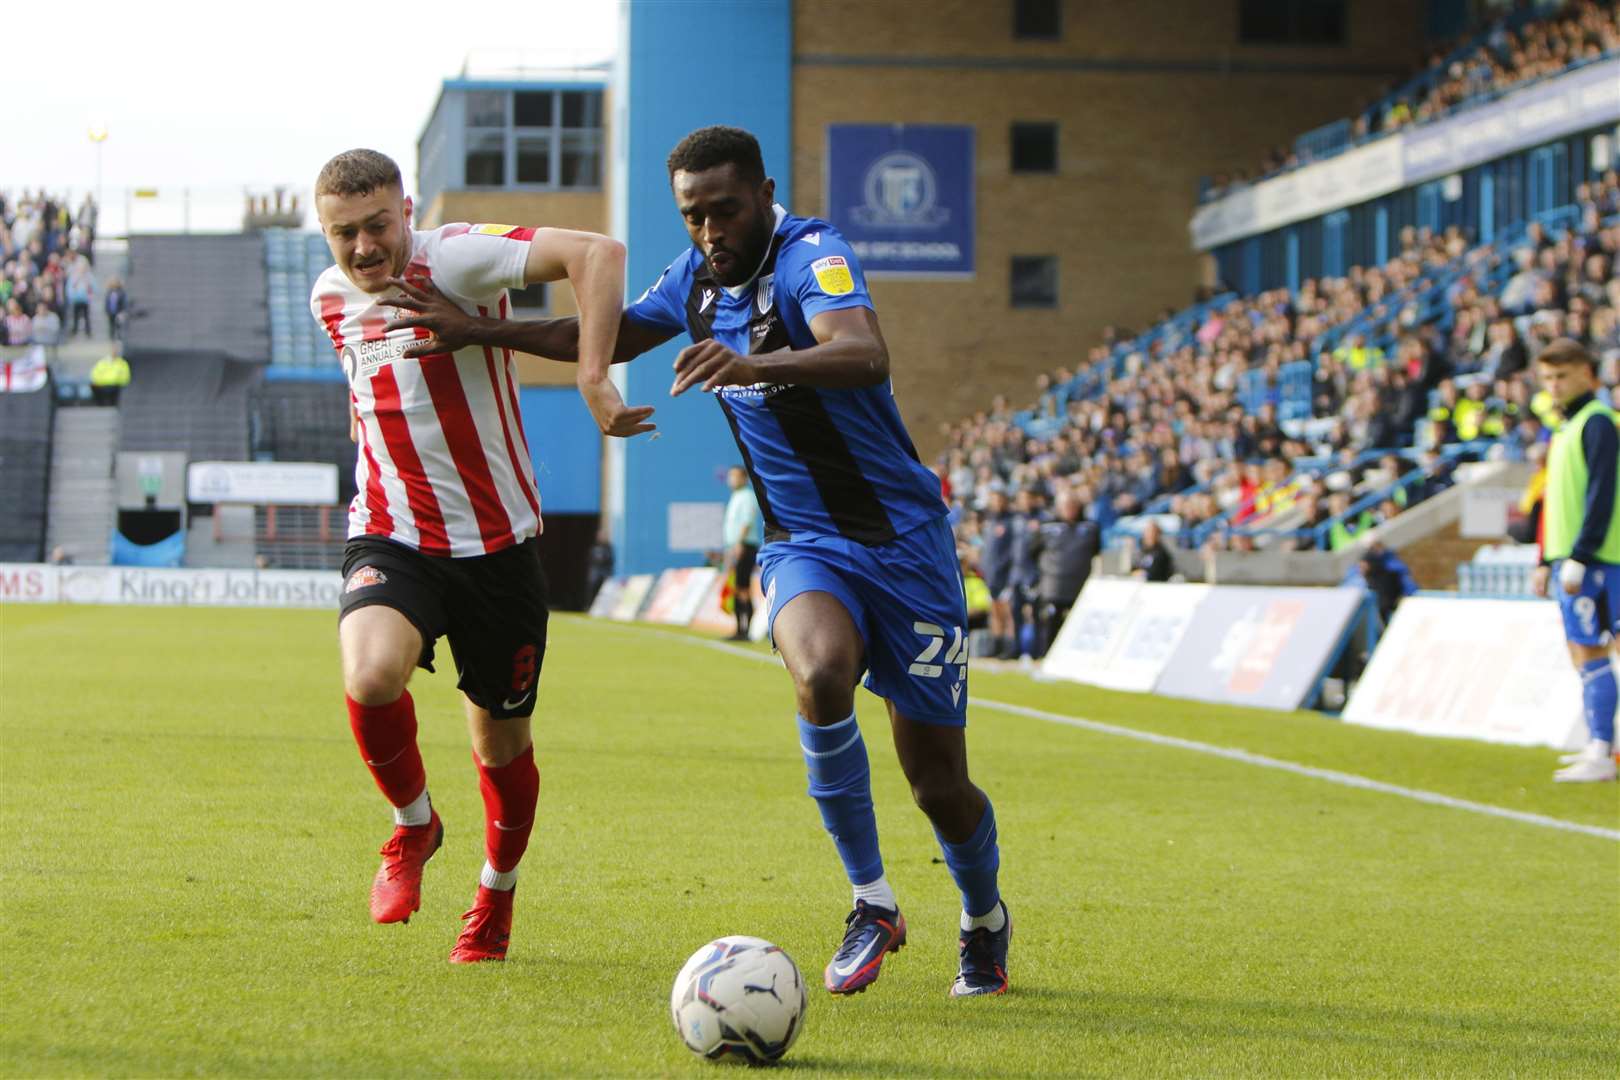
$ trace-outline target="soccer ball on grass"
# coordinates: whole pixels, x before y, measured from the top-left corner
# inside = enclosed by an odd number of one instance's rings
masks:
[[[690,1050],[714,1060],[734,1055],[753,1064],[775,1061],[785,1054],[801,1032],[807,1001],[806,985],[793,961],[781,948],[755,936],[727,936],[708,943],[691,956],[677,975],[671,993],[671,1018],[681,1038]]]

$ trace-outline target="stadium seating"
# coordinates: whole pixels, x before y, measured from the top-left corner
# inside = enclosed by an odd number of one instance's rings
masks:
[[[6,509],[0,516],[0,562],[35,562],[44,557],[49,469],[51,457],[54,398],[49,389],[28,393],[0,393],[0,505]]]
[[[940,466],[960,507],[959,542],[970,548],[977,539],[975,513],[991,485],[1035,486],[1051,494],[1065,485],[1089,493],[1089,514],[1116,544],[1153,519],[1182,546],[1339,548],[1362,529],[1445,488],[1456,464],[1489,456],[1520,460],[1543,433],[1547,412],[1526,369],[1497,380],[1484,326],[1508,318],[1530,357],[1551,338],[1573,331],[1590,344],[1612,383],[1620,371],[1620,319],[1613,267],[1620,252],[1620,179],[1613,172],[1578,186],[1579,204],[1554,208],[1530,221],[1498,229],[1492,244],[1471,245],[1457,228],[1440,234],[1407,230],[1398,253],[1382,267],[1354,267],[1345,275],[1243,297],[1228,293],[1192,305],[1144,330],[1096,347],[1077,372],[1042,381],[1039,401],[1018,413],[998,407],[956,426]],[[1508,283],[1530,261],[1566,298],[1516,312],[1496,311]],[[1483,430],[1456,422],[1440,391],[1465,394],[1473,383],[1483,388],[1469,406],[1490,422]],[[1579,264],[1592,253],[1608,258],[1607,276]],[[1251,463],[1261,459],[1274,474],[1262,480]],[[1166,473],[1166,455],[1180,464]]]
[[[1531,575],[1539,563],[1539,548],[1533,544],[1502,544],[1481,549],[1470,562],[1459,564],[1457,568],[1458,592],[1467,595],[1509,596],[1529,596]]]
[[[132,366],[134,373],[130,386],[125,389],[121,403],[122,425],[120,448],[127,451],[177,450],[186,452],[192,460],[247,460],[248,452],[247,394],[259,375],[257,365],[222,360],[216,356],[176,354],[148,354]]]
[[[257,234],[229,235],[165,235],[133,237],[130,242],[129,294],[137,301],[126,326],[125,354],[134,366],[148,355],[185,354],[260,363],[270,359],[270,336],[267,315],[263,242]]]
[[[340,567],[345,508],[355,493],[354,472],[356,449],[348,437],[348,402],[342,388],[325,381],[269,380],[254,388],[248,401],[253,457],[259,459],[337,463],[339,479],[339,501],[333,507],[258,507],[255,511],[254,542],[257,553],[275,567],[334,569]]]
[[[315,280],[333,261],[321,235],[282,229],[270,229],[263,232],[270,327],[270,355],[273,377],[342,381],[342,371],[334,361],[329,342],[310,315],[309,300]]]
[[[1448,49],[1435,53],[1425,66],[1353,117],[1341,118],[1299,135],[1290,146],[1273,152],[1253,174],[1205,179],[1200,190],[1200,201],[1213,199],[1236,187],[1334,156],[1410,125],[1426,123],[1494,100],[1509,92],[1620,52],[1620,7],[1611,0],[1567,0],[1554,8],[1523,6],[1470,33]]]

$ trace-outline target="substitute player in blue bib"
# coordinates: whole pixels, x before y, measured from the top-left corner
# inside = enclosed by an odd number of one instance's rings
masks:
[[[678,355],[671,392],[712,391],[734,435],[759,502],[766,537],[759,558],[773,642],[793,677],[808,784],[854,889],[842,943],[824,971],[832,993],[858,993],[877,979],[884,957],[906,943],[906,924],[883,866],[872,802],[868,757],[854,713],[854,689],[860,680],[887,703],[897,753],[917,803],[931,821],[963,902],[955,997],[1005,992],[1011,921],[998,889],[999,848],[993,807],[968,776],[965,737],[967,690],[966,615],[959,566],[936,476],[920,464],[892,395],[887,350],[857,258],[827,222],[795,217],[775,203],[755,137],[737,128],[709,126],[684,138],[667,160],[672,191],[693,242],[624,313],[615,360],[629,359],[684,331],[694,342]],[[466,340],[572,360],[577,322],[510,323],[473,320],[419,292],[408,305],[420,313],[391,325],[426,326],[441,342]]]

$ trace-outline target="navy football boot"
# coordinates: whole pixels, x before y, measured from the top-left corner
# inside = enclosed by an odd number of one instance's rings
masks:
[[[878,978],[882,962],[886,954],[898,951],[906,943],[906,922],[898,911],[871,906],[861,899],[846,919],[846,930],[843,942],[825,969],[824,978],[826,989],[835,994],[851,994],[863,991]]]
[[[960,973],[950,989],[950,996],[957,997],[1003,994],[1008,988],[1007,971],[1012,922],[1005,904],[1001,902],[1005,923],[1000,931],[995,932],[983,927],[962,933],[959,942]]]

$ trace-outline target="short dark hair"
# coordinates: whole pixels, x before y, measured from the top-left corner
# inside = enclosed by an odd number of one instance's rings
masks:
[[[667,165],[671,182],[676,171],[700,172],[729,163],[734,165],[739,178],[751,184],[762,184],[766,178],[760,146],[754,135],[744,129],[722,125],[715,125],[695,130],[682,139],[668,156]]]
[[[1598,364],[1595,358],[1579,342],[1567,337],[1554,339],[1536,358],[1536,362],[1556,366],[1578,363],[1585,364],[1596,372]]]
[[[388,156],[374,150],[358,148],[336,155],[324,165],[316,181],[315,192],[316,197],[329,194],[343,196],[368,194],[376,189],[394,186],[403,187],[401,173],[397,164]]]

